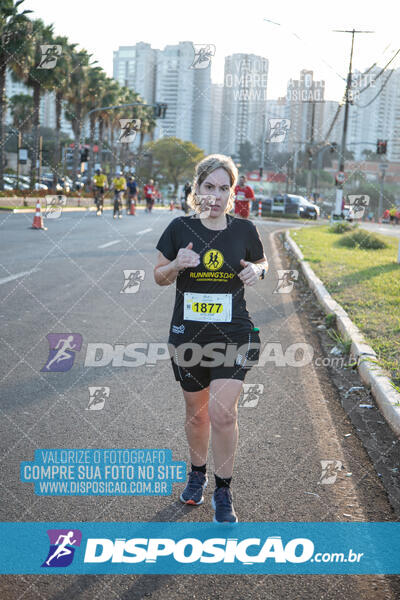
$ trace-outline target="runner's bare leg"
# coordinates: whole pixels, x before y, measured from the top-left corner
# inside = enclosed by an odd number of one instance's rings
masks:
[[[192,464],[197,466],[201,466],[207,463],[208,450],[210,433],[210,419],[208,413],[209,387],[197,392],[190,392],[183,390],[186,406],[185,430],[189,446],[190,455]]]
[[[210,382],[209,414],[211,423],[212,437],[212,446],[214,461],[214,470],[217,475],[222,478],[228,478],[232,476],[235,456],[238,440],[237,406],[243,384],[242,380],[228,379],[217,379]]]

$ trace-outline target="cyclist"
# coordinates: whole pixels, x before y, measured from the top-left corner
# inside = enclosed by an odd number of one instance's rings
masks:
[[[236,217],[248,219],[250,215],[250,205],[254,198],[254,193],[251,187],[246,184],[246,178],[243,174],[239,180],[239,184],[235,188],[235,208],[234,210]]]
[[[133,176],[131,174],[128,178],[127,185],[128,195],[127,193],[126,212],[128,215],[130,212],[131,203],[135,204],[136,206],[137,198],[137,193],[138,191],[136,182]]]
[[[237,406],[244,379],[253,361],[258,361],[260,339],[246,308],[243,286],[255,284],[259,278],[264,278],[268,265],[257,229],[251,221],[234,217],[228,213],[232,207],[237,176],[237,170],[231,158],[223,155],[209,155],[197,165],[189,203],[196,214],[174,218],[163,233],[157,245],[159,252],[154,274],[155,282],[160,286],[176,283],[176,296],[169,337],[173,350],[171,361],[175,377],[182,387],[186,408],[185,429],[189,446],[191,465],[188,482],[180,497],[181,502],[199,506],[204,500],[203,491],[207,484],[206,464],[211,426],[216,488],[213,494],[212,505],[215,511],[214,522],[237,522],[230,489],[235,453],[238,438]],[[225,349],[228,343],[238,347],[233,356],[231,350],[218,361],[218,365],[207,366],[207,361],[189,358],[190,366],[182,358],[181,346],[187,348],[189,342],[193,342],[203,349],[205,345],[217,343]]]
[[[126,189],[126,180],[121,170],[116,175],[112,182],[114,190],[114,208],[113,219],[118,218],[116,217],[122,218],[121,210],[122,210],[123,193]]]
[[[97,209],[97,215],[103,215],[104,200],[104,196],[105,190],[108,186],[107,175],[103,174],[101,169],[97,169],[93,178],[93,186],[95,198],[95,202]]]
[[[154,204],[154,196],[155,192],[154,181],[153,179],[150,179],[148,184],[144,185],[144,195],[146,204],[146,208],[145,211],[150,213]]]

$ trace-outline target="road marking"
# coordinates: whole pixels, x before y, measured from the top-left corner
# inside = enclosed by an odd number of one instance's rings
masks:
[[[11,275],[7,277],[3,278],[0,279],[0,285],[17,279],[23,277],[39,270],[39,269],[36,269],[36,268],[29,271],[18,273],[14,275]]]
[[[118,243],[122,241],[120,240],[115,240],[98,246],[100,249],[108,247]]]
[[[145,233],[152,231],[152,228],[150,228],[137,232],[137,235]]]

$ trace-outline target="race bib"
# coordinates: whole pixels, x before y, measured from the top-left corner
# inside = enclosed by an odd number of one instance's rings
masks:
[[[207,294],[184,292],[184,320],[189,320],[207,322],[231,322],[232,318],[232,294]]]

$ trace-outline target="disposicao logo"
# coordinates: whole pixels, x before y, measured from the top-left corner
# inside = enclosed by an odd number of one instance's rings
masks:
[[[236,560],[245,564],[264,563],[269,557],[277,563],[302,563],[307,561],[312,557],[314,550],[314,543],[308,538],[296,538],[291,540],[284,546],[281,536],[270,536],[263,542],[261,538],[228,539],[222,537],[203,540],[192,538],[183,538],[178,541],[168,538],[118,538],[114,540],[105,538],[89,538],[86,545],[84,563],[104,563],[110,561],[114,563],[156,563],[160,557],[172,557],[177,562],[183,564],[199,562],[204,563],[232,563]],[[247,554],[249,547],[255,548],[257,553]]]
[[[45,366],[40,370],[43,372],[65,372],[71,369],[74,363],[75,357],[75,352],[80,351],[82,344],[82,336],[77,333],[53,333],[46,336],[49,343],[49,354]]]
[[[47,558],[41,566],[44,567],[67,567],[72,563],[74,556],[75,548],[80,546],[82,538],[82,534],[80,530],[74,529],[54,529],[46,531],[49,537],[50,546]]]

